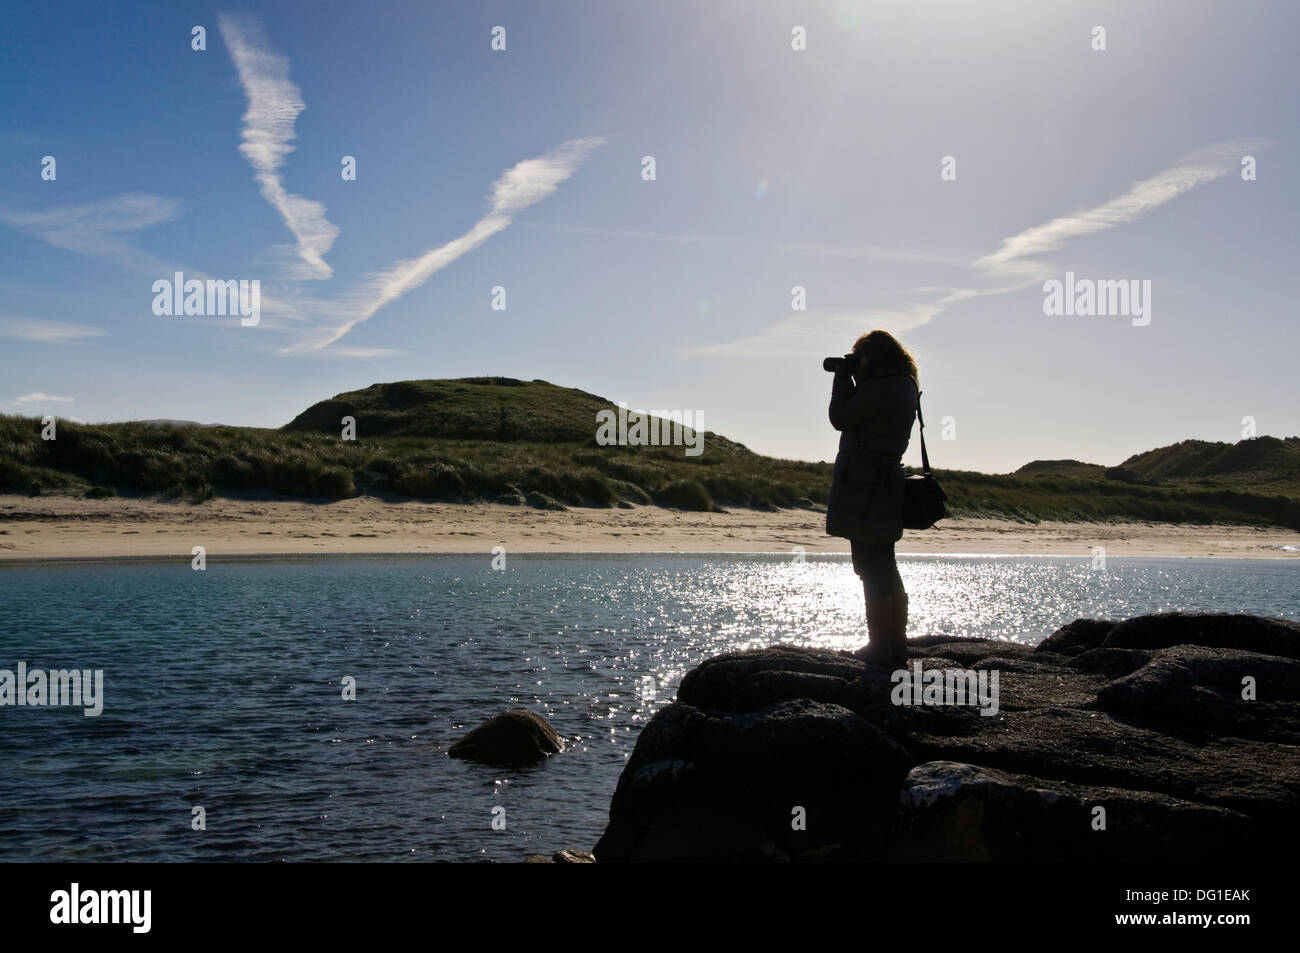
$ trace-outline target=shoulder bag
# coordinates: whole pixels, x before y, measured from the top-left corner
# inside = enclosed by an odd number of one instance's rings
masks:
[[[934,477],[925,443],[923,418],[920,405],[920,393],[918,389],[917,418],[919,423],[923,468],[922,474],[908,476],[904,482],[903,521],[904,528],[917,530],[930,528],[946,515],[945,502],[948,498]]]

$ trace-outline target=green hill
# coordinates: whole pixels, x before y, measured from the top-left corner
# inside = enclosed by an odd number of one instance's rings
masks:
[[[1014,475],[1027,477],[1036,476],[1075,476],[1079,477],[1100,476],[1106,468],[1099,465],[1086,463],[1074,460],[1037,460],[1026,464],[1014,471]]]
[[[703,454],[687,457],[684,446],[599,446],[596,441],[598,410],[619,411],[616,404],[582,391],[548,383],[494,377],[379,383],[314,404],[280,430],[129,423],[92,425],[59,422],[57,441],[41,441],[37,419],[0,416],[0,489],[85,492],[101,495],[122,491],[153,492],[203,499],[221,491],[266,490],[291,496],[341,498],[358,492],[461,501],[489,500],[538,506],[658,504],[701,511],[724,505],[766,508],[824,504],[830,473],[826,464],[765,458],[730,440],[705,431]],[[357,440],[341,440],[342,417],[356,419]]]
[[[200,500],[228,491],[270,492],[294,497],[336,499],[364,493],[390,497],[469,502],[485,500],[548,508],[570,505],[622,506],[648,504],[702,510],[723,507],[825,507],[831,465],[766,457],[720,435],[706,432],[701,456],[686,456],[683,446],[603,446],[596,444],[597,412],[618,407],[597,395],[540,381],[483,377],[382,383],[315,403],[280,430],[151,422],[86,425],[60,421],[56,441],[43,441],[37,418],[0,415],[0,490],[104,495],[142,493]],[[1010,474],[938,471],[953,514],[1036,520],[1145,520],[1165,522],[1231,522],[1300,527],[1300,438],[1262,437],[1233,445],[1188,441],[1137,455],[1112,468],[1070,460],[1035,461]],[[341,440],[342,417],[356,420],[356,440]]]
[[[1136,455],[1123,462],[1122,467],[1133,471],[1150,480],[1221,480],[1290,487],[1300,486],[1300,437],[1279,438],[1268,436],[1261,436],[1234,444],[1189,440]]]
[[[528,382],[509,378],[491,377],[454,380],[428,380],[379,383],[314,404],[284,427],[285,431],[313,431],[338,433],[342,416],[354,416],[366,436],[398,436],[509,441],[582,442],[594,434],[596,412],[611,406],[608,401],[576,389],[559,387],[543,381]]]
[[[365,436],[395,436],[509,442],[575,443],[595,446],[596,414],[603,410],[618,411],[618,406],[603,398],[574,388],[561,387],[542,380],[525,381],[502,377],[479,377],[459,379],[407,381],[375,384],[358,391],[344,393],[311,406],[282,429],[289,432],[313,431],[338,435],[342,416],[352,416]],[[705,439],[710,451],[748,452],[745,447],[710,432]]]

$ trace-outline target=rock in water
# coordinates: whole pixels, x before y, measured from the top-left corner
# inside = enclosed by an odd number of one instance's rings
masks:
[[[527,855],[523,862],[528,863],[563,864],[577,864],[596,863],[596,859],[592,853],[585,851],[570,849],[563,849],[555,852],[551,855],[537,854]]]
[[[552,856],[553,862],[558,863],[577,864],[596,863],[596,859],[591,852],[571,849],[563,849],[555,852]]]
[[[537,763],[563,749],[563,740],[542,717],[526,709],[512,709],[490,719],[458,740],[448,751],[449,756],[483,763],[513,766]]]

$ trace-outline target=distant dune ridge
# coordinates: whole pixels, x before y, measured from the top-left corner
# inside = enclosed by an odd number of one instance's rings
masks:
[[[1131,482],[1188,479],[1216,479],[1250,480],[1265,484],[1292,485],[1300,484],[1300,437],[1282,438],[1263,436],[1234,443],[1190,440],[1134,455],[1116,467],[1109,468],[1073,460],[1041,460],[1028,463],[1014,472],[1018,475],[1063,474],[1072,472],[1097,475]]]
[[[268,491],[288,497],[340,499],[362,495],[450,502],[496,502],[537,507],[655,505],[703,512],[725,507],[822,509],[830,482],[830,464],[767,458],[724,436],[707,432],[702,455],[686,456],[681,446],[600,446],[596,439],[599,411],[619,409],[614,402],[579,389],[501,376],[379,383],[313,404],[279,430],[157,421],[88,425],[59,420],[56,440],[42,440],[39,418],[0,415],[0,491],[105,496],[136,492],[197,501],[234,491]],[[1231,444],[1190,440],[1135,455],[1114,468],[1074,461],[1033,461],[1010,475],[939,470],[953,516],[1059,521],[1134,520],[1175,523],[1239,523],[1300,529],[1300,438],[1260,437]],[[355,420],[355,440],[343,439],[345,416]]]

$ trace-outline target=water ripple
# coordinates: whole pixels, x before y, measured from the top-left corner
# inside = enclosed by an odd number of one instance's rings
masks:
[[[732,556],[513,556],[504,572],[492,571],[487,556],[210,562],[205,572],[191,572],[188,562],[5,567],[0,574],[0,668],[103,668],[106,708],[96,719],[68,709],[0,708],[0,860],[106,861],[111,860],[223,861],[510,860],[564,846],[591,847],[603,828],[610,796],[641,726],[672,697],[683,674],[709,654],[781,642],[852,649],[865,642],[861,588],[844,557]],[[1298,617],[1300,565],[1284,561],[1111,559],[1102,571],[1083,558],[905,557],[900,565],[913,605],[911,633],[982,635],[1033,643],[1076,617],[1118,618],[1176,608]],[[568,750],[538,767],[510,771],[449,760],[446,746],[478,722],[512,705],[540,711],[569,742]],[[342,700],[343,678],[356,678],[356,701]],[[506,830],[492,830],[493,807],[506,808]],[[191,829],[194,807],[205,809],[207,830]]]

